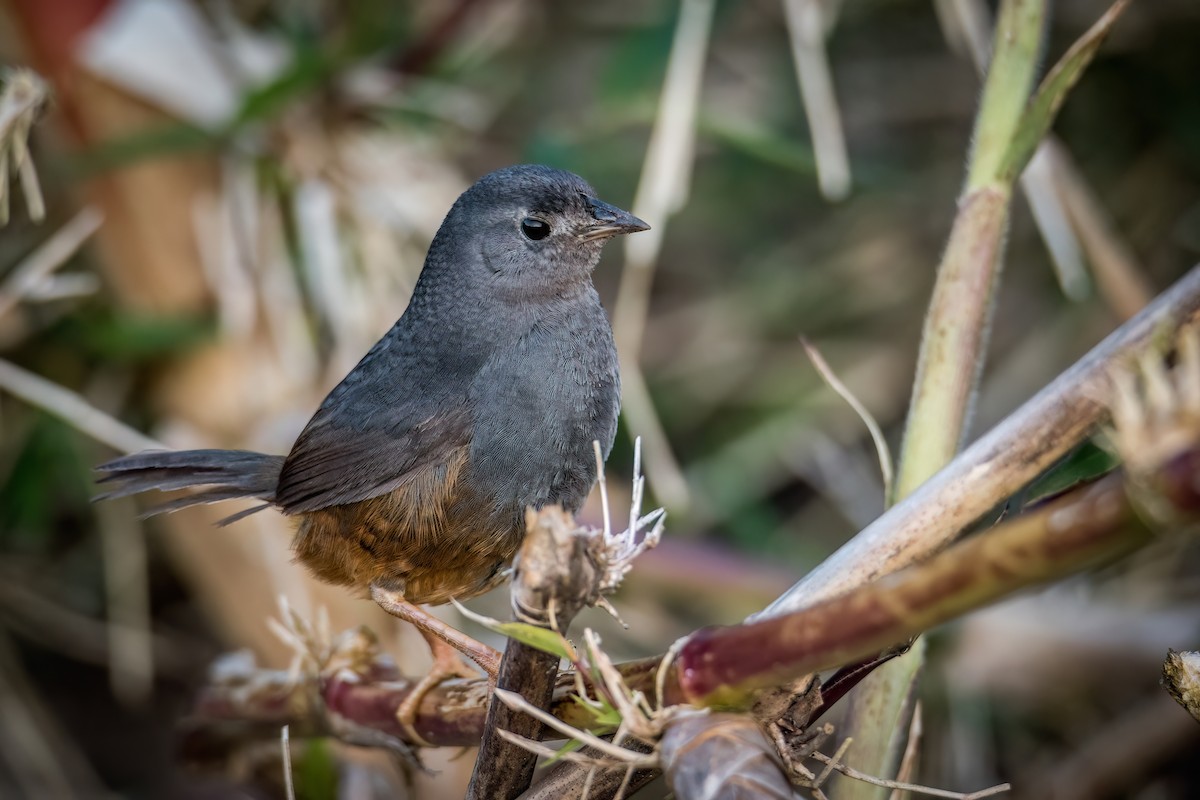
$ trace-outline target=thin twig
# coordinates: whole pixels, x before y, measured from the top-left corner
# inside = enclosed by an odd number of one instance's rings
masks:
[[[570,726],[551,714],[533,705],[516,693],[497,688],[494,693],[504,704],[513,709],[529,715],[548,727],[558,732],[569,739],[576,739],[610,757],[623,762],[633,763],[645,758],[644,754],[633,752],[613,744],[586,731]]]
[[[65,263],[100,226],[103,220],[101,213],[93,207],[86,207],[67,223],[60,228],[10,272],[0,287],[0,317],[2,317],[43,283],[49,275]]]
[[[889,789],[906,791],[953,800],[978,800],[1011,790],[1011,785],[1007,783],[999,784],[976,792],[964,793],[897,781],[883,779],[863,773],[848,766],[833,757],[827,756],[818,751],[811,754],[812,758],[825,764],[849,778]]]
[[[590,767],[611,767],[619,764],[624,765],[624,761],[607,760],[582,753],[551,747],[538,741],[521,736],[505,730],[499,730],[498,734],[507,741],[530,751],[541,757],[553,760],[560,760]]]
[[[825,765],[821,772],[816,775],[812,782],[813,788],[818,788],[822,786],[835,768],[835,764],[839,762],[853,742],[853,737],[847,737],[839,745],[831,759],[825,760],[819,758],[816,760],[822,760]],[[818,751],[814,751],[813,758],[820,754]]]
[[[916,775],[919,763],[919,757],[923,731],[922,706],[918,699],[914,705],[908,732],[905,738],[905,750],[901,758],[896,775],[897,781],[907,781]],[[898,789],[892,792],[889,800],[905,800],[905,793]]]

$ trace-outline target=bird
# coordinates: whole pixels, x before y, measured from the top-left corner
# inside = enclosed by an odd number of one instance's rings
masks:
[[[620,377],[612,330],[591,278],[606,240],[650,228],[641,218],[601,200],[584,178],[557,168],[528,164],[501,168],[482,177],[456,200],[434,237],[408,303],[400,318],[326,397],[285,456],[232,450],[145,451],[99,464],[100,482],[111,487],[101,498],[126,496],[146,491],[208,487],[150,508],[150,514],[231,499],[256,498],[261,503],[221,520],[223,525],[270,507],[298,520],[292,545],[295,558],[318,578],[369,596],[390,613],[415,624],[431,647],[435,666],[400,709],[401,722],[411,729],[421,696],[446,677],[464,674],[460,651],[495,678],[500,656],[419,607],[478,596],[502,582],[524,536],[526,510],[555,505],[576,513],[598,477],[593,441],[607,458],[615,436],[620,403]]]

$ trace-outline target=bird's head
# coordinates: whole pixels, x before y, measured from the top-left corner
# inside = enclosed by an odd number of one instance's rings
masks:
[[[499,294],[520,299],[560,293],[587,284],[605,241],[616,235],[647,230],[650,226],[631,214],[598,199],[594,189],[580,177],[569,172],[539,165],[518,165],[487,174],[461,196],[451,210],[431,250],[453,249],[452,260],[476,273],[468,278]]]

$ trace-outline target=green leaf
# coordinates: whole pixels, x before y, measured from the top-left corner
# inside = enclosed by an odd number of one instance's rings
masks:
[[[94,489],[91,467],[93,462],[78,431],[59,420],[41,411],[19,408],[11,415],[5,447],[9,448],[0,459],[0,540],[5,551],[45,552],[77,533],[79,521],[90,515],[90,496]]]
[[[1045,15],[1045,0],[1004,0],[996,26],[993,55],[988,70],[974,133],[974,143],[967,183],[967,192],[995,182],[1024,112],[1035,77]]]
[[[73,351],[108,361],[135,362],[167,356],[193,349],[213,339],[216,327],[211,319],[195,316],[167,316],[127,313],[119,314],[106,310],[89,310],[64,320],[50,332],[49,338],[56,343],[70,347]]]
[[[1120,460],[1116,455],[1089,441],[1080,446],[1063,460],[1030,485],[1023,495],[1023,505],[1028,505],[1061,493],[1079,484],[1095,480],[1111,471],[1120,464]]]
[[[299,99],[314,92],[326,83],[337,70],[332,56],[313,47],[297,46],[292,53],[292,59],[287,69],[272,80],[250,90],[243,95],[240,106],[231,122],[227,124],[226,133],[232,132],[248,124],[274,118],[283,110]]]
[[[336,800],[339,778],[338,764],[326,740],[320,738],[308,740],[305,744],[299,757],[293,759],[293,782],[298,800]]]
[[[99,143],[67,161],[67,170],[73,177],[82,178],[151,159],[197,152],[216,148],[221,140],[217,134],[185,122],[171,122],[126,135],[115,137]]]
[[[515,622],[497,622],[493,620],[488,623],[482,623],[488,628],[507,637],[547,653],[553,654],[571,661],[575,661],[576,655],[573,647],[567,639],[558,632],[527,623]]]
[[[611,49],[607,64],[601,69],[596,88],[599,102],[604,106],[623,107],[638,97],[655,95],[660,88],[668,60],[676,19],[676,14],[670,14],[650,26],[633,26],[628,33],[621,37]]]
[[[1118,0],[1067,52],[1043,80],[1013,136],[1000,168],[1000,175],[1004,180],[1013,181],[1022,171],[1052,124],[1067,95],[1083,74],[1116,21],[1132,0]]]
[[[815,175],[815,160],[811,147],[767,130],[740,123],[734,123],[710,115],[701,118],[699,125],[701,130],[736,151],[769,165],[808,175]]]
[[[587,701],[577,695],[570,695],[573,700],[592,716],[593,720],[592,724],[588,726],[588,730],[599,735],[616,730],[620,725],[622,721],[619,711],[610,703],[602,698],[596,701]]]
[[[563,744],[555,753],[542,764],[542,768],[548,766],[556,762],[568,753],[576,751],[582,746],[582,742],[577,739],[570,739]]]

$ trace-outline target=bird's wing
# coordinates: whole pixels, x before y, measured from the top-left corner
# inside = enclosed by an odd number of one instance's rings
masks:
[[[470,442],[470,412],[463,404],[414,401],[389,406],[380,398],[347,397],[324,405],[298,438],[284,464],[274,502],[286,513],[294,514],[361,501],[390,492],[427,471],[449,461],[454,452]],[[357,413],[364,406],[375,406],[364,413]]]

